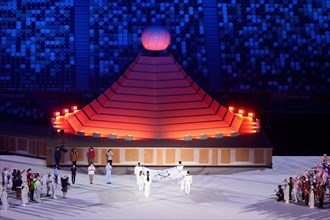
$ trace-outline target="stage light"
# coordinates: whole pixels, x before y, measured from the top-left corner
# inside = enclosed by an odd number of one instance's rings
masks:
[[[93,135],[91,135],[95,138],[100,138],[101,137],[101,133],[99,132],[93,132]]]
[[[117,139],[117,134],[115,133],[113,133],[109,135],[109,139]]]
[[[125,135],[124,138],[124,140],[132,141],[133,139],[133,135]]]
[[[243,109],[239,109],[238,112],[238,113],[243,115],[245,112]]]
[[[237,137],[238,136],[238,132],[236,131],[231,131],[230,133],[230,137]]]
[[[208,139],[208,138],[207,134],[200,134],[199,137],[199,139],[203,140]]]
[[[63,112],[65,114],[69,113],[69,109],[64,109]]]
[[[250,112],[248,114],[249,117],[253,118],[254,117],[254,113]]]
[[[72,106],[71,108],[72,112],[75,112],[77,110],[77,106]]]
[[[184,140],[187,141],[191,141],[192,140],[192,136],[190,135],[184,135]]]
[[[223,133],[216,133],[215,136],[215,138],[223,138]]]
[[[231,106],[227,109],[231,112],[235,111],[234,110],[234,107]]]
[[[54,116],[56,117],[60,116],[60,112],[54,112]]]
[[[78,131],[77,134],[77,136],[85,136],[85,131]]]

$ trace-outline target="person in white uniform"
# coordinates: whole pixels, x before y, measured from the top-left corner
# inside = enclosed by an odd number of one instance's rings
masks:
[[[9,208],[8,197],[6,187],[7,186],[3,187],[2,191],[1,198],[2,203],[1,210],[7,210]]]
[[[284,193],[284,197],[285,203],[289,203],[289,194],[290,188],[289,190],[290,186],[289,188],[289,183],[286,178],[284,181],[284,188],[285,186]]]
[[[141,172],[140,170],[138,182],[138,187],[139,191],[143,191],[144,189],[144,180],[145,176],[142,170]]]
[[[136,182],[138,187],[139,187],[140,171],[144,172],[143,171],[143,168],[140,163],[139,161],[135,167],[134,172],[134,173],[136,176]]]
[[[310,208],[314,208],[315,202],[314,188],[313,184],[310,189],[309,198],[309,206]]]
[[[28,197],[29,189],[26,181],[24,180],[21,186],[22,190],[21,197],[22,206],[26,206],[26,205],[28,202]]]
[[[182,186],[182,182],[183,178],[182,172],[184,168],[184,167],[181,161],[179,161],[176,167],[178,171],[179,171],[182,176],[182,178],[179,178],[178,180],[178,184],[181,184]]]
[[[42,186],[41,181],[41,177],[38,177],[36,183],[35,196],[35,200],[40,203],[41,201]]]
[[[57,179],[55,176],[53,176],[51,184],[52,197],[53,199],[57,199],[56,193],[57,193],[58,184]]]
[[[2,182],[0,180],[0,202],[1,204],[1,200],[3,189]]]
[[[145,197],[149,197],[150,195],[151,187],[152,179],[149,174],[149,172],[148,170],[144,179],[144,188],[145,186],[144,193]]]
[[[192,177],[189,170],[188,172],[187,170],[187,174],[185,176],[183,181],[184,181],[185,194],[188,195],[190,194],[191,184],[192,186]]]
[[[106,182],[107,184],[111,184],[111,177],[112,165],[111,167],[110,162],[108,162],[105,168],[106,172]]]
[[[50,172],[47,177],[46,184],[47,192],[46,196],[49,197],[50,197],[51,186],[52,180],[52,176]]]

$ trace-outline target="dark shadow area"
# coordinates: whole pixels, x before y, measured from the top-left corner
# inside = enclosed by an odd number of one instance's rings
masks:
[[[327,128],[330,123],[330,114],[324,113],[272,113],[262,115],[262,126],[273,147],[273,155],[278,156],[310,156],[323,155],[326,151],[327,146],[330,141],[330,136]]]

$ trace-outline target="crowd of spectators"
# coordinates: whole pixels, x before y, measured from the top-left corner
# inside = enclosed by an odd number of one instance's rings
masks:
[[[49,113],[37,107],[31,106],[31,104],[27,102],[26,103],[24,102],[14,103],[10,101],[0,103],[0,120],[13,122],[25,124],[36,125],[45,126],[50,124],[48,115]]]

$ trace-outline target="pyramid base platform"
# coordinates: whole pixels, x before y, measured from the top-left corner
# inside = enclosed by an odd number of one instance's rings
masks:
[[[114,153],[113,166],[135,166],[138,161],[144,166],[174,166],[178,161],[182,161],[185,166],[201,167],[234,166],[243,167],[241,166],[256,167],[254,166],[268,167],[272,167],[272,149],[268,148],[240,147],[241,148],[231,147],[205,147],[201,146],[189,147],[173,147],[169,146],[159,147],[148,147],[142,146],[138,147],[118,146],[116,147],[109,146],[105,147],[94,147],[96,154],[94,161],[94,166],[105,166],[107,162],[106,153],[109,148]],[[77,162],[77,166],[87,166],[88,162],[87,157],[88,147],[81,147],[77,146],[76,148],[80,157]],[[70,153],[62,153],[60,166],[71,166]],[[53,166],[53,148],[49,147],[47,150],[47,154],[46,158],[47,162],[47,166]]]
[[[156,140],[152,139],[142,140],[133,140],[86,137],[82,137],[75,135],[64,135],[65,147],[69,152],[62,153],[60,164],[62,166],[71,166],[70,151],[75,147],[78,152],[78,157],[77,166],[88,166],[87,154],[89,147],[93,147],[96,152],[96,156],[94,162],[96,166],[105,166],[107,160],[106,151],[111,148],[114,154],[113,161],[113,166],[135,166],[139,160],[145,166],[172,166],[181,160],[186,166],[205,167],[229,166],[264,167],[272,167],[272,154],[273,148],[262,129],[259,133],[248,135],[240,135],[236,137],[211,138],[207,139],[194,139],[189,141],[181,140]],[[29,128],[16,126],[14,128],[7,124],[6,131],[0,131],[0,154],[13,154],[45,159],[47,166],[54,166],[54,151],[60,142],[58,133],[53,133],[42,128],[33,127]]]

